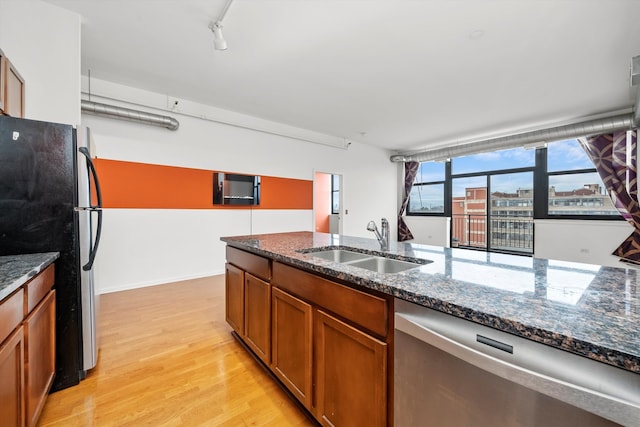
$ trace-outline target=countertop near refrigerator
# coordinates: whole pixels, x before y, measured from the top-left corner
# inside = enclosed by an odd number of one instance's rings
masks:
[[[391,242],[390,257],[429,259],[431,263],[397,274],[382,274],[314,257],[309,250],[346,248],[381,254],[377,240],[310,232],[296,232],[221,238],[226,244],[309,271],[350,283],[356,287],[372,289],[468,320],[640,374],[640,271],[629,268],[615,268],[469,250]]]
[[[43,270],[59,257],[59,252],[48,252],[46,253],[41,253],[18,255],[4,256],[0,256],[0,300],[2,300]]]

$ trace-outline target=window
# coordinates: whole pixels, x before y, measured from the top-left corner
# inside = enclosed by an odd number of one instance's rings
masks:
[[[621,218],[593,164],[578,141],[573,139],[548,144],[546,156],[547,162],[547,179],[548,185],[547,216],[552,217],[606,219]]]
[[[412,215],[445,215],[445,192],[446,170],[446,164],[441,162],[426,162],[421,163],[409,197],[409,201],[407,209],[407,214]]]
[[[451,245],[462,247],[475,247],[489,251],[532,253],[533,248],[534,218],[607,220],[623,219],[613,204],[593,164],[576,138],[550,143],[545,147],[534,150],[519,148],[455,158],[445,163],[427,162],[421,164],[409,200],[407,215],[435,215],[451,217]]]
[[[340,175],[332,175],[331,182],[331,202],[332,209],[331,214],[340,214]]]
[[[493,152],[476,154],[452,159],[452,175],[456,175],[469,174],[481,172],[502,170],[507,169],[516,169],[533,167],[535,163],[535,150],[526,150],[522,148],[513,148],[515,149],[502,150]]]

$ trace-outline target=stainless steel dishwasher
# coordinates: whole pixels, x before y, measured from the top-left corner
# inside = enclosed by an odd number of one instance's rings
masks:
[[[396,427],[429,426],[445,427],[560,426],[640,426],[640,375],[599,362],[490,328],[396,298],[395,330],[394,418]]]

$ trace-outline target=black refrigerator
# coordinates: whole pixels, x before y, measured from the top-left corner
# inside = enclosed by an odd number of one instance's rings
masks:
[[[102,224],[101,197],[97,175],[91,159],[91,135],[87,128],[77,130],[67,125],[0,116],[0,256],[55,251],[61,254],[55,266],[56,311],[56,374],[51,391],[61,390],[78,383],[97,362],[98,346],[96,319],[99,299],[95,292],[92,268],[98,246]]]

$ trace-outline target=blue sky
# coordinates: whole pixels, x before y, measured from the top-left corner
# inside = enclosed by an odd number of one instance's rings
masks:
[[[452,168],[452,174],[457,174],[509,169],[533,166],[535,161],[535,149],[527,150],[520,148],[461,157],[453,159]],[[571,170],[593,168],[593,164],[579,144],[578,140],[573,139],[548,144],[548,171]],[[532,188],[532,173],[521,173],[496,176],[491,181],[491,191],[514,192],[519,188],[526,189]],[[568,191],[581,188],[586,184],[601,182],[596,174],[583,175],[564,175],[554,179],[552,183],[558,191]],[[418,181],[435,181],[444,179],[444,162],[430,162],[424,164],[418,176]],[[486,181],[484,177],[455,179],[453,183],[453,196],[464,195],[464,188],[477,186],[482,187],[486,186]]]

